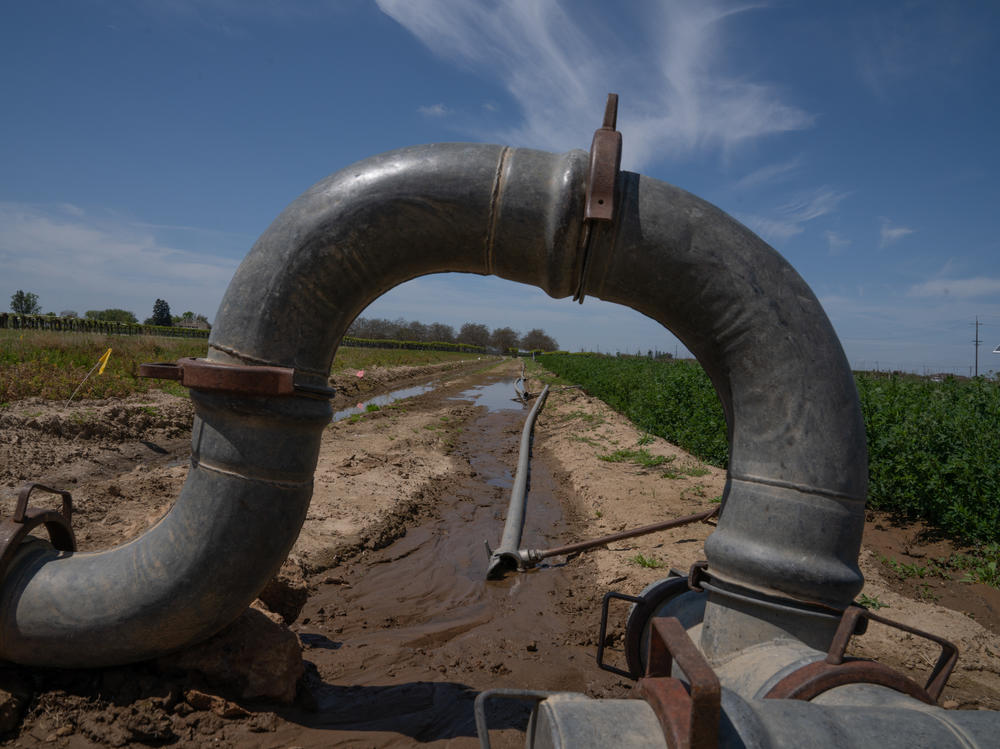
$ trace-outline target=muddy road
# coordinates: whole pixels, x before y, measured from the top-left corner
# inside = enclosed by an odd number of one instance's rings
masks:
[[[80,747],[140,744],[184,746],[476,746],[472,701],[481,690],[505,687],[583,692],[595,696],[627,696],[631,683],[597,668],[595,660],[601,596],[609,589],[635,594],[674,567],[685,569],[700,557],[711,525],[699,524],[625,541],[488,583],[486,542],[495,546],[501,535],[526,407],[512,398],[519,362],[469,361],[465,365],[340,376],[336,418],[324,435],[308,518],[283,570],[245,616],[203,646],[154,662],[119,668],[60,672],[0,667],[0,728],[7,745]],[[0,411],[0,498],[8,515],[19,484],[32,479],[74,492],[74,524],[81,550],[100,550],[138,536],[168,510],[186,476],[192,411],[187,400],[154,392],[125,400],[62,405],[26,401]],[[524,545],[543,549],[712,508],[722,492],[724,473],[647,434],[577,389],[552,392],[536,426]],[[897,580],[880,560],[892,543],[905,540],[899,554],[920,555],[922,547],[913,531],[873,517],[870,535],[878,546],[862,550],[867,594],[885,605],[879,613],[943,635],[958,643],[962,658],[943,699],[951,707],[1000,709],[1000,619],[995,588],[934,580],[950,593],[937,601]],[[856,648],[921,680],[934,659],[892,630],[873,627]],[[495,746],[522,746],[527,711],[514,703],[499,703],[489,716]],[[660,461],[654,465],[606,460],[616,452],[640,447]],[[617,616],[608,640],[619,645],[623,624]]]

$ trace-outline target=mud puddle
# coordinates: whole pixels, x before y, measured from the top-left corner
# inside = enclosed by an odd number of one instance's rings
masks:
[[[515,397],[514,385],[515,379],[506,378],[500,381],[488,384],[476,386],[463,392],[458,396],[448,399],[452,400],[472,400],[476,405],[485,407],[491,412],[510,410],[525,410],[524,403]]]
[[[395,390],[358,403],[350,408],[335,411],[331,421],[336,422],[354,415],[364,413],[372,406],[383,407],[404,399],[427,393],[435,389],[439,384],[437,380],[423,384]]]
[[[595,682],[612,687],[616,679],[596,669],[589,639],[598,629],[591,582],[580,564],[571,569],[557,564],[490,582],[485,581],[488,558],[484,541],[496,546],[502,532],[525,409],[511,398],[512,380],[469,389],[459,397],[487,407],[487,413],[468,422],[456,452],[472,466],[471,476],[458,477],[438,495],[434,514],[387,547],[322,573],[297,629],[313,667],[310,686],[317,712],[283,716],[292,723],[281,730],[282,738],[303,745],[372,746],[411,746],[416,742],[461,747],[477,745],[472,701],[480,690],[501,687],[582,691]],[[524,539],[527,546],[546,547],[564,530],[557,483],[545,463],[534,457]],[[489,716],[495,746],[523,746],[528,711],[519,703],[499,702]],[[595,618],[581,629],[581,608],[593,609]]]

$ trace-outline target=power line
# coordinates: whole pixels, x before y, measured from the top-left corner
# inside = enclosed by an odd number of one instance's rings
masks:
[[[980,323],[977,315],[974,325],[975,325],[975,330],[974,346],[975,354],[975,376],[978,376],[978,351],[979,347],[982,342],[979,336],[979,331]]]

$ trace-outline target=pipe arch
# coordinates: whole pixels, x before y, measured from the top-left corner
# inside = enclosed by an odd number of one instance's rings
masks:
[[[537,286],[558,299],[573,294],[585,269],[584,293],[634,308],[672,330],[698,358],[713,381],[727,415],[731,456],[724,511],[705,549],[714,576],[752,589],[843,607],[862,588],[858,563],[867,475],[864,430],[853,379],[836,335],[813,293],[786,261],[752,232],[710,204],[669,184],[624,171],[618,177],[619,205],[614,223],[592,232],[584,270],[581,249],[587,154],[578,150],[561,155],[481,144],[438,144],[397,150],[359,162],[319,182],[290,205],[258,240],[235,274],[216,317],[207,358],[218,362],[292,367],[299,385],[325,387],[334,354],[348,325],[371,301],[405,280],[447,270],[490,275]],[[105,666],[150,658],[208,637],[236,618],[278,569],[299,533],[309,501],[322,430],[331,417],[328,403],[316,399],[247,397],[191,390],[196,411],[191,471],[171,512],[139,539],[102,553],[26,550],[7,575],[0,591],[0,657],[28,666]]]

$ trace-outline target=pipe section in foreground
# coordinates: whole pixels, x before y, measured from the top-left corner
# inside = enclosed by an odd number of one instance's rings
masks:
[[[709,204],[670,185],[626,172],[618,176],[616,218],[590,230],[585,270],[581,248],[587,153],[558,155],[479,144],[438,144],[385,153],[346,168],[312,187],[281,214],[250,251],[227,290],[210,337],[210,361],[294,368],[297,387],[324,388],[335,351],[347,326],[370,302],[398,284],[421,275],[450,271],[490,274],[539,287],[558,299],[582,291],[635,309],[672,329],[705,366],[728,415],[731,452],[730,476],[719,526],[706,545],[712,575],[740,586],[842,606],[852,599],[863,583],[856,562],[861,536],[866,478],[864,433],[854,385],[839,343],[816,298],[789,264],[754,234]],[[306,511],[322,428],[331,415],[327,403],[303,397],[240,397],[192,391],[196,411],[191,472],[174,507],[154,528],[129,544],[100,554],[29,552],[11,567],[0,592],[0,657],[28,665],[99,666],[149,658],[209,636],[237,616],[276,570],[296,538]]]

